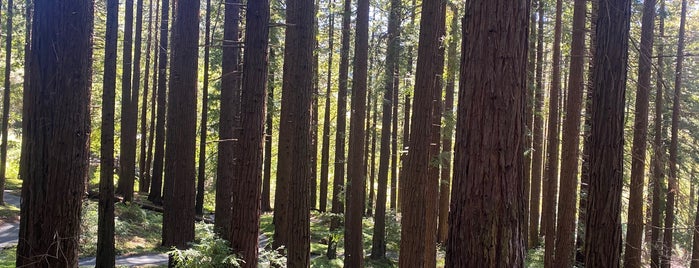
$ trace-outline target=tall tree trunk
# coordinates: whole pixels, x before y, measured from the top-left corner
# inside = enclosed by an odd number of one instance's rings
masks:
[[[130,146],[129,153],[132,153],[133,158],[128,161],[133,162],[132,166],[134,179],[135,183],[136,155],[138,124],[138,104],[141,74],[142,43],[143,19],[143,0],[136,0],[136,23],[134,48],[133,71],[131,91],[131,96],[129,102],[129,119],[128,123],[131,125],[124,131],[128,131],[129,145]],[[133,195],[134,188],[132,184],[130,195]],[[139,169],[139,179],[143,179]],[[123,135],[121,136],[125,137],[128,135]]]
[[[398,111],[399,101],[398,97],[399,93],[399,88],[400,75],[399,66],[397,66],[395,73],[393,76],[394,84],[392,100],[393,114],[392,122],[391,139],[392,146],[391,151],[391,178],[390,199],[389,201],[391,210],[396,211],[398,182],[398,170],[399,166],[398,157],[399,152],[398,137]],[[397,54],[400,59],[400,50]],[[397,39],[401,39],[399,35]]]
[[[131,104],[133,55],[133,26],[134,12],[133,8],[134,4],[134,0],[125,0],[125,12],[124,37],[122,51],[122,73],[121,110],[120,132],[119,173],[119,179],[116,192],[124,197],[124,201],[132,201],[133,197],[134,182],[135,176],[134,172],[135,168],[135,135],[132,147],[132,140],[130,135],[132,102]]]
[[[342,197],[345,190],[345,176],[346,152],[345,148],[347,127],[346,123],[347,103],[347,94],[349,67],[350,31],[351,17],[351,0],[344,0],[342,20],[340,62],[339,68],[338,91],[338,103],[336,133],[334,178],[333,179],[332,213],[338,214],[344,212],[344,205],[342,201]],[[329,238],[328,249],[326,254],[329,259],[336,259],[336,243],[339,241],[334,241],[332,237]],[[331,221],[330,232],[335,231],[340,225],[339,219],[333,218]]]
[[[114,189],[114,131],[116,83],[118,20],[118,0],[111,0],[107,2],[107,11],[105,37],[105,56],[103,82],[102,111],[100,155],[100,173],[99,192],[98,215],[98,235],[96,261],[96,267],[115,267],[115,252]]]
[[[206,0],[205,34],[204,51],[204,72],[202,94],[202,106],[200,126],[199,157],[196,201],[195,206],[195,211],[197,215],[203,215],[203,207],[205,191],[206,171],[206,143],[207,139],[208,103],[209,71],[210,45],[211,6],[211,0]]]
[[[268,73],[268,78],[267,107],[266,105],[267,114],[265,126],[264,161],[264,175],[262,184],[261,203],[261,210],[264,212],[272,211],[270,196],[271,192],[271,181],[272,159],[272,151],[273,127],[274,105],[275,70],[273,68],[269,68]],[[269,49],[269,63],[275,66],[276,56],[275,49],[271,46]]]
[[[318,174],[317,170],[318,162],[318,140],[319,112],[318,114],[319,102],[318,100],[319,96],[319,53],[318,46],[319,48],[318,37],[318,18],[319,0],[314,0],[314,18],[313,29],[314,33],[313,56],[313,81],[312,104],[311,129],[311,147],[309,152],[310,154],[311,176],[310,181],[310,208],[315,210],[318,197],[317,195],[318,189]]]
[[[664,225],[665,229],[663,237],[664,250],[662,266],[670,268],[673,245],[673,229],[675,217],[675,196],[678,189],[678,184],[677,180],[678,176],[678,132],[681,106],[680,97],[682,86],[682,78],[685,43],[685,30],[687,6],[687,0],[682,0],[681,17],[680,21],[679,36],[677,52],[677,59],[675,71],[675,78],[671,127],[671,138],[669,152],[669,171],[667,197]]]
[[[540,222],[541,188],[544,153],[544,127],[543,109],[544,105],[543,82],[543,48],[544,44],[543,39],[543,23],[544,17],[543,0],[538,0],[538,13],[536,59],[536,78],[534,112],[533,139],[533,153],[530,190],[531,188],[530,201],[530,210],[528,244],[528,248],[537,248],[540,244]]]
[[[364,136],[364,146],[363,169],[365,172],[366,180],[371,180],[370,170],[369,166],[371,161],[371,152],[370,148],[371,140],[371,134],[372,124],[371,126],[373,112],[372,114],[372,88],[368,88],[366,104],[367,104],[366,111],[365,129]],[[370,210],[366,205],[371,204],[371,197],[369,193],[367,193],[371,190],[366,188],[370,184],[365,181],[365,187],[363,195],[366,199],[363,205],[363,215],[367,216],[370,214],[364,212]],[[372,39],[368,43],[374,43],[374,37],[372,34]],[[374,62],[373,57],[367,61],[372,63]],[[369,64],[368,70],[372,70],[372,64]],[[372,84],[370,80],[367,84]]]
[[[697,211],[695,215],[695,224],[693,230],[693,244],[692,251],[691,268],[699,268],[699,205],[697,205]],[[690,184],[692,179],[694,179],[695,169],[693,166],[690,180]],[[692,187],[692,194],[694,191],[694,187]]]
[[[245,47],[242,84],[241,106],[241,123],[242,129],[238,146],[241,153],[238,167],[236,171],[239,175],[232,183],[232,204],[234,208],[231,223],[232,227],[230,240],[232,249],[240,255],[245,262],[242,267],[257,268],[260,206],[263,158],[263,148],[265,133],[266,101],[267,97],[267,62],[270,10],[269,1],[248,1],[246,12],[246,26]]]
[[[323,132],[321,154],[321,161],[319,209],[321,212],[325,212],[327,208],[328,190],[328,180],[330,152],[330,131],[331,121],[330,117],[332,81],[333,60],[334,50],[334,0],[329,0],[329,10],[330,10],[328,26],[329,30],[328,35],[329,49],[328,62],[327,81],[325,97]]]
[[[543,198],[542,228],[544,228],[545,240],[544,262],[546,267],[553,267],[554,261],[554,252],[556,233],[556,215],[558,184],[559,170],[559,146],[560,142],[559,137],[559,104],[561,88],[561,56],[562,0],[556,0],[556,13],[554,29],[553,51],[550,94],[549,95],[548,129],[549,133],[547,139],[546,164],[544,171],[543,182],[544,193]]]
[[[371,156],[368,162],[370,162],[369,187],[368,204],[366,208],[367,212],[366,214],[370,217],[374,216],[373,212],[375,195],[376,161],[376,149],[377,131],[376,131],[378,116],[378,111],[377,96],[372,96],[372,104],[374,111],[372,118],[372,128],[368,128],[367,132],[371,131],[371,150],[370,148]]]
[[[432,136],[434,122],[436,117],[434,100],[441,84],[437,79],[441,79],[443,52],[440,48],[444,29],[444,21],[445,17],[444,6],[441,1],[428,0],[423,2],[420,23],[420,31],[416,72],[415,91],[415,100],[413,104],[413,110],[416,115],[412,117],[410,139],[410,151],[407,155],[402,183],[404,184],[401,207],[402,215],[401,245],[399,262],[401,267],[406,267],[415,265],[429,267],[434,262],[431,248],[436,246],[436,219],[438,183],[432,183],[438,181],[438,166],[436,178],[431,176],[436,174],[431,171],[431,161],[434,154],[430,145],[434,140]]]
[[[366,172],[363,168],[364,162],[364,135],[365,131],[364,126],[367,107],[366,103],[367,95],[368,60],[369,26],[369,0],[357,0],[357,7],[355,47],[353,70],[352,94],[347,172],[347,188],[345,195],[347,208],[345,215],[345,253],[344,266],[349,267],[363,267],[363,242],[362,221],[364,202],[365,182]]]
[[[291,134],[291,143],[288,184],[288,192],[294,194],[294,198],[288,197],[289,204],[287,213],[288,219],[286,230],[286,245],[288,250],[287,267],[310,267],[310,220],[309,187],[312,171],[309,165],[312,142],[310,137],[312,130],[312,120],[311,116],[313,87],[313,51],[315,36],[315,32],[313,28],[315,9],[313,0],[292,0],[289,4],[286,15],[286,23],[295,27],[287,28],[285,42],[283,98],[290,99],[289,103],[282,101],[282,105],[291,104],[287,108],[292,117],[292,121],[287,122],[282,119],[282,123],[289,124],[292,131],[280,135]]]
[[[456,76],[459,66],[459,59],[457,54],[457,50],[459,37],[459,22],[458,7],[454,4],[449,5],[452,12],[452,17],[447,55],[448,63],[447,67],[445,95],[443,111],[444,124],[442,132],[442,158],[441,177],[439,185],[440,188],[439,193],[438,236],[438,242],[443,245],[446,243],[448,232],[448,223],[451,173],[452,165],[452,142],[454,131],[455,122],[454,107],[454,96],[455,92]]]
[[[665,68],[665,62],[662,56],[664,51],[663,37],[665,33],[664,28],[664,16],[659,16],[658,31],[658,35],[659,39],[656,75],[656,86],[655,107],[653,153],[651,163],[653,178],[652,187],[651,230],[650,243],[651,261],[650,263],[652,268],[657,268],[661,266],[660,257],[662,253],[662,245],[661,236],[662,224],[661,220],[662,214],[662,183],[664,179],[665,171],[664,159],[665,153],[663,142],[663,113],[664,109],[663,104],[664,100],[663,93],[664,89],[663,72]],[[660,7],[657,13],[662,14],[665,12],[665,0],[660,0]]]
[[[239,48],[239,24],[240,0],[226,0],[225,5],[224,33],[222,63],[222,74],[220,104],[219,131],[217,177],[216,183],[215,210],[216,215],[215,228],[221,237],[227,238],[231,237],[232,197],[232,184],[237,178],[235,173],[240,150],[237,150],[240,123],[239,118],[241,101],[240,97]]]
[[[580,141],[580,130],[583,95],[585,86],[584,79],[586,20],[587,4],[585,0],[574,0],[574,7],[570,65],[570,72],[568,78],[568,94],[564,99],[566,103],[566,108],[562,134],[560,194],[559,198],[554,260],[554,267],[570,267],[574,265],[575,239],[576,203],[577,197],[579,153]]]
[[[528,86],[525,98],[525,129],[524,166],[524,180],[525,210],[525,218],[523,236],[528,248],[529,238],[529,230],[530,202],[531,186],[532,180],[531,176],[533,147],[533,129],[535,93],[536,91],[535,85],[536,79],[536,30],[536,21],[537,17],[535,0],[530,2],[530,11],[529,32],[528,63],[527,84]]]
[[[393,112],[396,112],[397,103],[394,104],[397,88],[399,61],[400,39],[400,18],[401,0],[392,0],[390,4],[390,10],[388,22],[387,43],[385,74],[384,81],[384,94],[382,104],[381,137],[380,146],[380,152],[378,176],[378,186],[374,227],[372,238],[371,258],[375,260],[386,259],[386,204],[389,162],[390,138],[396,133],[392,133],[392,119],[395,119]],[[392,188],[392,201],[395,201],[395,173],[393,173],[391,186]]]
[[[176,0],[173,13],[172,42],[168,99],[167,120],[168,128],[176,130],[167,132],[166,145],[168,149],[165,156],[165,179],[163,195],[163,228],[162,233],[164,246],[183,248],[188,247],[188,243],[194,241],[195,193],[195,172],[196,130],[196,109],[199,27],[199,12],[200,2],[196,0]]]
[[[6,180],[7,152],[8,141],[10,97],[11,97],[11,72],[12,68],[11,64],[13,32],[13,8],[14,10],[13,0],[7,0],[7,27],[5,62],[5,68],[2,115],[2,141],[0,144],[0,205],[4,205],[4,192]]]
[[[644,2],[642,22],[638,78],[635,110],[634,133],[632,153],[631,183],[628,212],[628,225],[626,237],[626,243],[624,259],[624,267],[642,267],[642,259],[641,254],[644,222],[643,201],[643,196],[645,180],[646,141],[647,139],[650,81],[652,64],[651,60],[653,43],[653,36],[655,16],[655,6],[656,0],[645,0]]]
[[[596,35],[597,40],[594,59],[592,84],[594,88],[603,90],[594,90],[591,108],[589,196],[588,213],[585,235],[585,267],[619,267],[621,251],[621,199],[623,179],[623,129],[625,89],[627,71],[630,6],[630,0],[599,1],[599,16],[597,20]]]
[[[153,16],[153,0],[149,0],[149,11],[148,18],[146,49],[146,57],[144,81],[144,86],[141,116],[141,136],[139,166],[139,191],[143,193],[148,193],[150,186],[150,162],[148,158],[150,157],[150,146],[151,148],[150,139],[148,133],[148,120],[147,116],[148,106],[148,98],[149,90],[151,53],[152,41],[152,27],[154,19]]]
[[[160,37],[159,46],[157,82],[157,108],[155,138],[155,147],[153,161],[153,176],[151,182],[151,187],[148,200],[156,204],[161,204],[162,200],[163,176],[165,148],[165,138],[166,132],[165,125],[167,106],[167,70],[169,37],[168,39],[169,30],[168,32],[170,0],[162,0],[161,4]]]
[[[156,117],[158,90],[157,91],[158,71],[158,64],[159,38],[157,30],[154,34],[154,41],[155,47],[154,55],[155,53],[153,68],[153,92],[151,96],[150,128],[149,129],[147,149],[145,176],[149,187],[148,192],[150,193],[152,188],[151,185],[153,183],[151,170],[153,161],[153,150],[155,137],[156,123]],[[160,1],[156,0],[155,22],[157,23],[160,18]]]
[[[25,144],[24,163],[19,169],[23,180],[21,212],[16,261],[17,267],[77,267],[78,261],[81,210],[85,179],[88,175],[90,116],[89,110],[91,82],[93,39],[94,5],[92,1],[35,1],[29,62],[42,63],[29,65],[31,82],[24,93],[23,124],[24,138],[30,141]],[[60,256],[53,254],[59,252]]]
[[[464,19],[464,36],[462,40],[462,65],[460,81],[472,81],[468,83],[460,83],[455,154],[454,180],[446,257],[446,267],[520,267],[524,266],[525,242],[522,235],[525,209],[523,187],[523,145],[525,92],[527,87],[527,60],[529,8],[529,1],[475,1],[466,7],[465,14],[475,14]]]

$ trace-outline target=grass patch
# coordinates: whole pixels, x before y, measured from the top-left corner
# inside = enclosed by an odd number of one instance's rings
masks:
[[[543,268],[544,266],[544,251],[543,247],[539,247],[532,249],[528,250],[528,255],[526,259],[525,260],[525,267],[530,268]]]
[[[0,267],[15,267],[16,259],[16,247],[12,247],[10,248],[0,249]]]
[[[6,204],[8,205],[1,205],[0,208],[0,224],[2,224],[10,222],[18,222],[19,220],[20,209],[12,205]]]

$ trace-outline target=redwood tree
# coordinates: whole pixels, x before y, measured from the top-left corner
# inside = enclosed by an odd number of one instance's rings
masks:
[[[6,43],[4,82],[3,98],[2,117],[2,141],[0,144],[0,204],[4,204],[4,193],[6,178],[7,148],[8,146],[9,114],[11,91],[11,67],[13,31],[13,8],[14,10],[13,0],[7,0],[7,14]]]
[[[168,128],[175,131],[167,131],[167,148],[165,158],[165,179],[163,195],[163,219],[162,238],[164,246],[187,247],[189,242],[194,241],[195,171],[196,129],[196,109],[199,26],[199,12],[200,2],[196,0],[176,0],[173,18],[171,60],[168,98],[167,121]]]
[[[210,48],[211,4],[211,0],[206,0],[205,34],[204,40],[204,72],[202,94],[202,106],[200,126],[199,152],[197,182],[197,190],[195,208],[196,215],[202,215],[205,191],[206,171],[206,151],[208,112],[208,103],[209,71]]]
[[[528,248],[534,248],[539,246],[540,242],[540,215],[542,171],[543,171],[544,147],[543,141],[544,137],[543,118],[544,96],[543,91],[543,48],[544,44],[543,35],[543,23],[544,17],[543,0],[538,0],[538,7],[537,41],[536,54],[536,79],[534,108],[533,135],[533,146],[530,191],[530,209],[528,243]]]
[[[663,72],[665,68],[665,62],[663,57],[657,57],[656,83],[654,130],[653,153],[651,160],[653,179],[652,188],[651,229],[650,244],[651,262],[650,260],[651,267],[656,268],[660,267],[660,258],[662,247],[661,234],[662,224],[661,219],[662,213],[661,208],[662,182],[664,178],[665,171],[664,158],[665,153],[663,142],[663,122],[664,100],[663,95],[664,87]],[[657,55],[663,55],[663,44],[662,39],[664,35],[664,16],[659,16],[658,31],[659,43]],[[658,13],[661,14],[665,11],[665,4],[664,0],[660,0],[660,7]]]
[[[330,152],[330,130],[331,122],[330,118],[331,112],[331,100],[332,78],[334,47],[334,14],[333,10],[334,4],[334,0],[329,0],[329,8],[330,12],[328,20],[328,36],[329,48],[327,77],[326,79],[325,106],[322,142],[321,155],[320,189],[319,206],[319,211],[325,212],[327,208],[328,188],[328,180]]]
[[[148,200],[154,203],[158,204],[162,203],[163,173],[164,166],[165,142],[165,126],[167,102],[166,98],[167,94],[167,74],[168,52],[169,39],[168,35],[170,0],[162,0],[161,5],[160,36],[158,58],[155,60],[158,61],[157,84],[157,110],[155,132],[155,146],[153,160],[153,171],[149,196]]]
[[[472,14],[464,19],[464,35],[462,39],[462,57],[460,81],[470,81],[460,84],[454,169],[449,236],[446,247],[446,267],[520,267],[524,266],[525,242],[522,234],[525,217],[523,175],[524,102],[527,85],[527,60],[529,9],[529,1],[479,0],[466,5],[465,14]]]
[[[122,49],[122,79],[121,104],[120,138],[119,167],[119,179],[116,193],[122,195],[125,201],[132,201],[135,175],[135,155],[136,151],[135,136],[135,124],[132,132],[131,116],[132,102],[131,103],[132,93],[133,42],[134,9],[133,11],[134,0],[125,0],[125,7],[124,37]],[[134,137],[130,136],[133,131]]]
[[[591,109],[589,195],[588,211],[585,235],[585,267],[598,267],[619,266],[621,251],[621,197],[623,182],[623,130],[625,87],[627,72],[629,25],[631,8],[629,0],[599,1],[599,15],[597,19],[595,61],[592,70],[592,86],[596,89],[593,93]]]
[[[31,80],[24,93],[23,120],[23,135],[30,142],[24,143],[23,164],[20,168],[20,176],[23,180],[22,195],[16,265],[20,267],[77,267],[80,235],[80,219],[85,179],[88,175],[88,168],[90,125],[90,99],[93,39],[94,3],[89,0],[71,1],[35,1],[30,54],[29,76]]]

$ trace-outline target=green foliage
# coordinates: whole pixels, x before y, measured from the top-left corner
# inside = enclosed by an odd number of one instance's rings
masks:
[[[16,257],[16,247],[12,247],[10,248],[0,249],[0,267],[15,267]]]
[[[258,266],[265,267],[282,267],[286,266],[287,260],[284,247],[280,247],[282,248],[267,250],[269,249],[264,249],[260,251],[259,256],[259,261]]]
[[[244,263],[237,255],[233,253],[227,241],[219,237],[213,230],[213,225],[209,224],[197,224],[197,233],[201,239],[197,243],[192,243],[190,249],[182,250],[175,248],[168,252],[173,258],[175,262],[175,267],[182,268],[188,267],[203,268],[230,267],[239,267]]]

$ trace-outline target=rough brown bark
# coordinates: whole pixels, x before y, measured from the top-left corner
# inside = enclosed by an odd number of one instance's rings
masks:
[[[673,247],[673,229],[675,217],[675,195],[679,188],[677,180],[678,176],[678,132],[681,106],[680,99],[682,84],[682,80],[685,40],[685,30],[687,6],[687,0],[682,0],[681,17],[679,29],[679,36],[677,52],[677,59],[675,71],[675,77],[672,114],[671,127],[671,137],[669,151],[669,171],[666,200],[664,225],[663,246],[664,253],[662,256],[662,267],[670,267]]]
[[[115,267],[115,249],[114,192],[114,130],[116,85],[118,18],[118,0],[111,0],[107,2],[107,11],[105,37],[105,54],[104,67],[101,123],[100,166],[99,198],[98,211],[98,237],[97,246],[96,267]]]
[[[623,181],[623,129],[625,90],[625,84],[627,75],[628,45],[630,13],[630,0],[625,0],[599,1],[599,16],[597,20],[596,37],[595,61],[592,69],[593,75],[592,81],[594,89],[591,108],[589,196],[585,246],[585,267],[619,267],[621,251],[621,197]]]
[[[422,3],[422,7],[415,86],[415,101],[413,105],[414,116],[411,121],[410,150],[406,159],[403,180],[403,200],[401,204],[402,218],[400,257],[399,262],[401,267],[418,266],[430,267],[434,260],[431,247],[435,247],[436,239],[436,207],[438,187],[438,166],[436,170],[437,177],[430,178],[435,172],[430,173],[432,157],[431,148],[433,127],[435,119],[434,99],[440,85],[441,73],[440,66],[440,50],[444,21],[444,7],[441,1],[427,0]]]
[[[119,168],[119,178],[116,193],[123,196],[125,201],[132,201],[135,176],[135,134],[132,140],[130,133],[132,132],[131,115],[132,105],[131,101],[132,93],[132,85],[133,49],[133,38],[134,12],[133,8],[134,4],[134,0],[126,0],[125,3],[124,28],[122,52],[121,103],[120,137]]]
[[[145,170],[145,179],[149,187],[148,192],[151,193],[153,158],[153,153],[156,125],[156,117],[158,90],[157,91],[158,71],[158,64],[159,38],[157,30],[157,24],[156,24],[154,32],[154,54],[155,54],[153,66],[152,90],[153,92],[151,96],[150,124],[148,136]],[[155,17],[154,22],[157,23],[160,18],[160,1],[155,0]],[[148,78],[148,71],[146,75]]]
[[[7,149],[8,147],[9,114],[11,91],[11,72],[12,68],[11,63],[12,56],[13,12],[14,7],[13,0],[7,0],[7,11],[6,15],[7,19],[5,57],[4,87],[3,94],[2,121],[2,141],[0,144],[0,205],[4,203],[4,194],[6,178]]]
[[[328,61],[327,80],[325,96],[325,106],[322,142],[321,155],[320,187],[319,200],[319,211],[325,212],[327,208],[328,190],[328,177],[330,162],[330,127],[332,123],[330,118],[331,112],[331,101],[332,79],[333,60],[334,50],[334,12],[330,12],[328,20],[328,39],[329,45],[328,54]],[[330,0],[328,9],[332,11],[334,7],[334,1]]]
[[[543,81],[543,26],[544,12],[542,0],[538,0],[538,20],[536,56],[536,78],[534,112],[533,139],[533,153],[530,190],[530,209],[528,243],[528,248],[534,248],[540,245],[539,227],[540,217],[542,170],[543,172],[544,132],[543,108],[544,106]]]
[[[239,155],[238,144],[240,120],[240,108],[241,102],[240,98],[239,47],[239,24],[240,0],[225,0],[224,33],[222,63],[222,71],[220,105],[218,155],[215,206],[216,219],[215,228],[220,235],[225,238],[230,237],[232,205],[232,182],[237,178],[235,173]],[[281,200],[281,195],[277,195]]]
[[[342,194],[345,190],[345,175],[346,153],[345,147],[347,124],[346,126],[348,76],[349,72],[350,29],[351,19],[351,0],[344,0],[343,8],[341,38],[341,44],[338,85],[338,100],[336,134],[334,175],[333,182],[332,213],[343,213],[344,209],[344,205],[342,201]],[[328,259],[334,259],[336,255],[337,242],[331,237],[329,239],[327,255]],[[334,218],[331,222],[330,231],[336,230],[341,224],[338,218]]]
[[[138,122],[138,104],[141,76],[142,43],[143,19],[143,0],[136,0],[136,22],[134,47],[133,72],[131,90],[131,96],[129,100],[129,122],[128,120],[129,126],[126,130],[128,131],[129,145],[131,147],[128,152],[133,154],[133,159],[129,159],[128,161],[133,162],[132,169],[133,169],[134,183],[136,178],[136,158],[137,144]],[[131,190],[131,195],[133,195],[134,188],[132,185]],[[143,179],[139,169],[139,179]],[[139,191],[140,189],[140,180],[139,182]]]
[[[231,236],[229,240],[232,248],[245,262],[242,267],[257,268],[260,209],[260,204],[263,160],[263,146],[265,134],[265,124],[267,92],[267,62],[270,10],[269,1],[247,1],[245,47],[242,83],[241,108],[241,123],[242,129],[238,146],[241,153],[236,172],[240,175],[232,182],[232,200],[233,210],[231,222]]]
[[[392,135],[394,135],[392,128],[396,103],[393,102],[396,95],[398,70],[400,42],[399,37],[401,0],[392,0],[390,4],[390,10],[388,22],[387,43],[387,48],[385,61],[384,94],[382,104],[381,138],[380,145],[380,152],[378,176],[378,187],[376,205],[376,211],[374,219],[374,228],[372,238],[371,258],[376,260],[385,259],[386,255],[386,206],[389,165],[390,144]],[[392,189],[395,190],[395,180],[392,183]],[[395,173],[391,177],[395,179]]]
[[[364,256],[363,251],[362,214],[363,215],[365,183],[366,171],[362,168],[364,164],[363,153],[364,135],[365,131],[364,126],[366,111],[368,59],[369,27],[369,0],[357,0],[357,7],[355,47],[353,70],[352,97],[350,123],[350,132],[348,148],[347,179],[347,188],[345,195],[347,209],[345,215],[345,252],[344,267],[363,267]]]
[[[551,78],[551,82],[549,98],[548,127],[546,158],[543,180],[543,197],[542,226],[545,237],[544,248],[544,262],[546,267],[553,267],[554,261],[554,252],[556,233],[556,216],[559,170],[559,146],[560,142],[559,137],[560,126],[559,121],[559,106],[561,87],[561,67],[562,9],[562,0],[556,0],[556,16],[555,18]]]
[[[528,57],[527,90],[525,98],[525,110],[524,112],[525,118],[524,159],[524,183],[525,205],[525,218],[523,236],[528,248],[529,238],[529,228],[531,181],[532,183],[531,175],[533,147],[533,119],[536,86],[536,37],[536,26],[536,16],[537,14],[535,8],[536,4],[535,0],[530,2],[529,40]]]
[[[268,81],[267,112],[265,132],[264,157],[264,175],[262,184],[261,203],[261,210],[264,212],[272,211],[270,199],[271,189],[272,152],[273,121],[274,111],[274,105],[275,69],[269,67],[268,74]],[[275,51],[274,47],[270,47],[268,65],[275,65],[274,63],[276,60]]]
[[[583,96],[585,86],[584,81],[586,18],[587,4],[585,0],[574,0],[574,7],[570,62],[570,72],[568,78],[568,87],[567,94],[565,118],[563,122],[560,189],[556,235],[554,259],[553,267],[569,267],[573,266],[575,247],[575,234],[576,206],[578,179],[581,116]]]
[[[144,85],[142,106],[141,115],[141,137],[139,161],[139,191],[143,193],[148,193],[150,188],[150,149],[152,144],[148,130],[148,99],[150,88],[150,67],[153,29],[152,27],[155,20],[153,16],[153,0],[149,0],[148,29],[146,45],[146,56],[144,80]],[[153,90],[153,96],[155,96],[155,90]],[[154,101],[152,105],[156,105]],[[156,109],[150,109],[153,111]]]
[[[663,110],[664,112],[663,97],[664,84],[663,77],[663,72],[665,68],[665,62],[663,57],[657,57],[655,109],[653,152],[651,162],[653,178],[652,189],[651,227],[650,246],[651,260],[650,264],[652,268],[656,268],[660,267],[660,257],[662,249],[661,233],[662,225],[661,219],[662,213],[661,207],[662,183],[664,179],[665,171],[664,161],[663,128]],[[663,55],[664,17],[659,15],[658,30],[659,43],[657,55]],[[660,0],[661,4],[658,13],[661,14],[665,11],[665,0]]]
[[[20,176],[23,180],[21,212],[16,262],[17,267],[76,267],[78,263],[81,206],[88,169],[90,122],[89,104],[90,100],[93,40],[94,4],[91,0],[77,1],[34,1],[30,63],[29,70],[30,82],[24,93],[23,122],[23,133],[26,140],[23,164],[20,168]]]
[[[206,143],[207,139],[208,103],[209,71],[210,45],[210,35],[211,13],[211,0],[206,0],[205,34],[204,40],[204,67],[202,95],[202,105],[200,127],[199,151],[197,183],[197,191],[195,199],[195,209],[196,215],[203,216],[203,207],[205,191],[206,171],[205,173],[206,163]]]
[[[167,120],[167,127],[176,131],[167,132],[166,145],[168,149],[165,156],[165,180],[163,194],[163,220],[162,237],[164,246],[183,248],[188,247],[188,243],[194,241],[195,172],[196,130],[196,109],[199,27],[199,12],[200,2],[196,0],[176,0],[174,4],[172,34],[172,42],[168,99]]]
[[[462,45],[461,81],[472,81],[460,84],[455,155],[454,181],[446,256],[446,267],[524,267],[525,243],[522,233],[525,209],[523,187],[523,160],[524,104],[527,85],[527,62],[529,1],[489,1],[472,1],[466,8],[465,14],[474,14],[465,18]]]
[[[155,146],[153,160],[153,170],[150,193],[149,192],[148,200],[156,204],[162,203],[162,192],[165,146],[165,125],[167,106],[167,66],[168,60],[169,30],[168,32],[170,0],[162,0],[161,5],[161,17],[159,49],[157,61],[158,61],[157,86],[157,108],[155,138]]]
[[[439,202],[437,242],[444,245],[447,239],[448,233],[448,223],[452,161],[453,138],[455,122],[454,107],[454,99],[456,79],[456,75],[459,64],[459,59],[457,54],[457,50],[459,37],[459,22],[458,7],[454,4],[449,5],[452,13],[452,17],[447,55],[448,62],[447,66],[446,83],[443,111],[443,119],[444,123],[442,132],[441,177],[439,185]]]
[[[656,0],[645,0],[643,9],[638,77],[635,110],[634,132],[632,152],[631,181],[628,214],[628,222],[624,260],[624,267],[642,267],[642,242],[644,225],[643,198],[645,179],[646,142],[647,138],[650,82],[652,62],[651,61],[653,42],[653,35],[655,16],[655,6]]]

